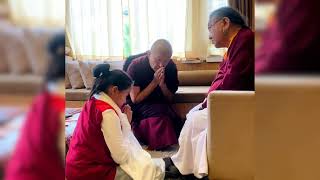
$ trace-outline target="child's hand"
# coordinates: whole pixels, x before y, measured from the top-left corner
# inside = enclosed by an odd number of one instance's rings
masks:
[[[132,111],[130,106],[129,105],[125,105],[123,108],[123,114],[124,112],[127,116],[129,123],[131,123],[132,119]]]

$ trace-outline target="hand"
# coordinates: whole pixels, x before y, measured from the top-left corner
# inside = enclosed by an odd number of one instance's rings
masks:
[[[159,84],[160,83],[162,79],[161,79],[164,73],[164,67],[160,67],[154,74],[154,77],[153,81],[157,84]]]
[[[165,73],[163,72],[160,76],[160,81],[159,86],[161,87],[165,85]]]
[[[124,112],[127,116],[129,123],[131,123],[132,119],[132,111],[130,106],[129,105],[125,105],[123,108],[123,114]]]

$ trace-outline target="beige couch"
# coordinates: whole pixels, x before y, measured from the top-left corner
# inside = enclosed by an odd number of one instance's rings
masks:
[[[0,93],[6,94],[6,93],[14,95],[20,94],[29,95],[35,95],[39,90],[42,84],[43,80],[44,77],[39,75],[31,74],[33,73],[30,73],[22,75],[8,74],[0,74]]]
[[[208,109],[210,109],[208,116],[209,122],[208,126],[207,147],[209,170],[209,179],[242,180],[252,180],[254,175],[253,164],[253,147],[254,125],[255,93],[252,91],[217,91],[210,94],[208,98]]]
[[[211,83],[215,76],[218,71],[216,70],[196,70],[194,71],[178,71],[178,77],[180,85],[174,99],[174,107],[181,118],[185,118],[186,113],[193,107],[198,104],[202,102],[206,96]],[[71,108],[79,108],[83,106],[88,97],[90,90],[84,88],[80,89],[66,89],[66,107]]]
[[[0,51],[1,56],[0,59],[0,97],[3,101],[1,103],[6,105],[9,104],[21,103],[17,97],[27,99],[29,100],[23,101],[29,104],[33,96],[37,94],[42,87],[44,76],[47,70],[47,67],[50,57],[47,51],[47,46],[50,39],[57,33],[63,31],[63,29],[41,28],[35,28],[19,27],[12,24],[0,21],[0,44],[1,42]]]
[[[175,100],[178,102],[201,102],[204,98],[211,84],[211,83],[215,76],[218,71],[216,70],[197,70],[193,71],[178,71],[179,86]],[[83,88],[79,89],[75,89],[69,88],[70,89],[66,89],[66,100],[69,101],[86,101],[88,97],[90,90],[88,89]]]
[[[320,179],[320,111],[320,77],[295,77],[276,76],[272,77],[256,77],[256,119],[255,123],[256,175],[256,179],[261,180],[318,180]]]

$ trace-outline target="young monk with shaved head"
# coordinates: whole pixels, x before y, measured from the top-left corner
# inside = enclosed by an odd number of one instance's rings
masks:
[[[179,83],[177,75],[177,67],[171,59],[172,53],[172,48],[169,42],[163,39],[160,39],[155,41],[150,50],[146,55],[133,60],[128,69],[128,73],[134,81],[134,86],[130,94],[130,103],[133,113],[133,120],[132,125],[135,135],[139,141],[148,146],[148,149],[152,150],[157,149],[157,150],[162,149],[177,143],[177,138],[182,125],[180,120],[172,108],[171,105],[174,95],[178,88]]]

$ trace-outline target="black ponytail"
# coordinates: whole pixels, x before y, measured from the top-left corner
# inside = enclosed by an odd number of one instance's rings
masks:
[[[65,34],[66,33],[62,32],[57,34],[49,41],[47,48],[49,55],[50,53],[51,59],[50,57],[48,68],[45,79],[46,79],[46,82],[51,81],[56,81],[64,78],[65,74]]]
[[[131,78],[124,71],[120,70],[114,70],[110,71],[110,65],[105,63],[104,64],[100,64],[96,66],[93,70],[93,76],[95,77],[95,81],[91,91],[90,94],[90,98],[95,94],[97,94],[101,92],[105,92],[111,85],[116,86],[118,87],[119,91],[125,90],[132,86],[133,82]]]
[[[223,7],[213,11],[210,15],[209,20],[211,21],[213,17],[223,18],[224,17],[228,17],[230,19],[231,23],[238,25],[242,27],[248,27],[244,19],[240,13],[236,10],[230,7]]]

